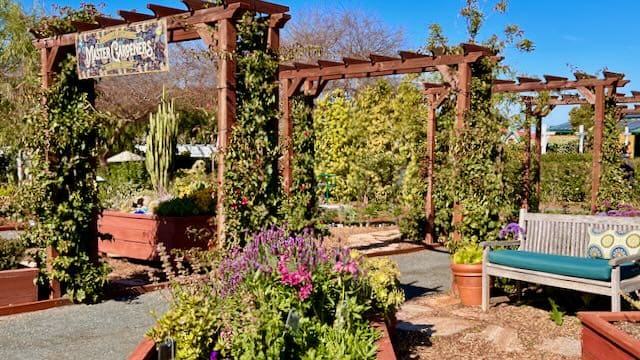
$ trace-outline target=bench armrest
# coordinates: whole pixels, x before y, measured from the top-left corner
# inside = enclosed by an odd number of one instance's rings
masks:
[[[484,241],[479,244],[483,248],[491,248],[501,246],[513,246],[520,245],[521,241],[517,240],[512,240],[514,241]]]
[[[609,265],[613,267],[616,267],[629,262],[634,262],[640,260],[640,253],[638,254],[628,256],[613,258],[608,261]]]

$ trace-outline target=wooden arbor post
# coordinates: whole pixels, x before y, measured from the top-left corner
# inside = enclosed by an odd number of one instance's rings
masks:
[[[594,108],[594,146],[592,160],[592,182],[590,208],[592,214],[595,214],[597,210],[597,201],[601,183],[602,163],[602,154],[603,138],[605,115],[605,91],[604,86],[600,85],[601,86],[596,86],[594,90],[595,96],[593,100],[595,101]],[[614,87],[613,93],[615,93],[615,89]]]
[[[434,246],[437,242],[435,238],[435,208],[433,200],[435,165],[436,131],[437,131],[436,116],[436,112],[438,108],[447,97],[449,93],[448,89],[441,84],[431,84],[425,83],[425,93],[427,100],[427,123],[426,132],[427,140],[426,144],[427,170],[427,190],[424,201],[426,220],[426,232],[424,241],[426,245]]]

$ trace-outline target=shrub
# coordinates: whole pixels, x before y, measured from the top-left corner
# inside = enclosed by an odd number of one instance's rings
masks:
[[[588,195],[590,191],[591,180],[591,156],[584,154],[546,154],[542,156],[541,175],[541,201],[547,203],[582,202],[588,201]]]
[[[25,243],[21,240],[17,239],[18,240],[0,240],[0,270],[5,270],[14,269],[18,267],[19,263],[23,258],[26,247]]]

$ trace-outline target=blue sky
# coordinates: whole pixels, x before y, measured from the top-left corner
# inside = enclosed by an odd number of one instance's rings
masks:
[[[537,49],[532,53],[521,53],[511,50],[505,53],[505,62],[521,73],[536,76],[547,74],[571,77],[573,67],[592,73],[607,67],[610,71],[623,72],[632,82],[623,90],[640,89],[640,70],[636,65],[640,59],[640,42],[636,40],[640,30],[637,17],[640,12],[640,0],[541,0],[535,1],[511,0],[507,15],[490,14],[481,36],[501,31],[506,24],[517,23],[535,43]],[[463,0],[311,0],[280,0],[276,2],[290,6],[294,18],[297,13],[313,7],[346,9],[355,8],[377,17],[390,26],[403,29],[406,40],[403,48],[410,50],[423,46],[426,38],[428,25],[435,22],[440,23],[451,42],[466,41],[465,23],[458,13]],[[132,1],[116,0],[107,2],[106,12],[113,13],[118,9],[145,11],[147,1],[139,0]],[[546,120],[547,124],[555,124],[566,121],[570,107],[565,106],[557,108]],[[47,9],[51,9],[51,4],[78,6],[79,0],[34,0]],[[148,0],[156,3],[179,7],[179,0]],[[495,1],[479,0],[485,7],[490,8]],[[31,7],[32,1],[22,0],[26,7]]]

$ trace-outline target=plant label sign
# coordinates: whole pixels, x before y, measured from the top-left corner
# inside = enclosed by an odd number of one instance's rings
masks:
[[[167,31],[166,19],[139,22],[131,24],[78,33],[76,40],[76,49],[79,79],[85,79],[112,76],[169,71]]]

